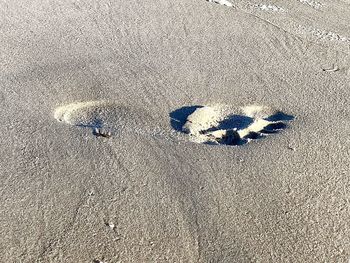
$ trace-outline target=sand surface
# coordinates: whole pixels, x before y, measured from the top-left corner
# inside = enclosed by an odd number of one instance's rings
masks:
[[[215,0],[110,1],[106,0],[0,0],[0,197],[0,262],[262,262],[348,262],[350,255],[350,22],[350,2],[346,0],[307,0],[275,1]],[[260,133],[267,123],[239,110],[248,107],[270,107],[291,117],[287,128],[241,145],[213,144],[195,141],[183,126],[196,108],[224,105],[239,115],[243,125],[255,124],[250,129]],[[213,112],[208,115],[195,113],[192,118],[199,126],[207,129],[214,125],[216,134],[235,133],[239,124],[221,123]],[[203,130],[194,128],[198,135]]]

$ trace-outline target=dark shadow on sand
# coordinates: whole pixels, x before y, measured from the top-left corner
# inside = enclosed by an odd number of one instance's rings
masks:
[[[176,130],[177,131],[183,132],[182,128],[185,123],[189,115],[191,115],[196,109],[201,108],[204,106],[194,105],[196,106],[189,106],[183,107],[174,111],[172,111],[169,115],[172,128]]]
[[[220,122],[218,126],[210,128],[201,132],[202,134],[206,134],[206,133],[215,131],[220,130],[233,130],[237,129],[238,130],[247,128],[247,127],[254,122],[253,118],[247,116],[241,115],[231,115],[229,116]]]
[[[100,119],[94,119],[94,120],[87,124],[84,124],[80,123],[75,125],[78,127],[79,127],[91,129],[93,135],[98,136],[98,134],[96,132],[97,129],[102,129],[103,127],[103,121]]]
[[[278,111],[278,112],[266,118],[265,119],[265,120],[273,122],[284,121],[290,121],[294,119],[294,116],[286,114],[280,111]]]

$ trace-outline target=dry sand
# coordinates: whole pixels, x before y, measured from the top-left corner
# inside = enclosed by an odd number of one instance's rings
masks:
[[[350,255],[350,141],[349,137],[350,125],[350,2],[346,0],[245,1],[165,0],[159,1],[59,0],[0,0],[0,134],[0,195],[0,262],[304,262],[348,262]],[[237,109],[251,105],[267,106],[295,117],[283,131],[240,146],[197,144],[181,129],[194,106],[225,105]],[[109,139],[101,135],[112,133]]]

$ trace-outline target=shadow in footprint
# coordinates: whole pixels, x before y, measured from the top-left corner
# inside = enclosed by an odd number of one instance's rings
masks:
[[[171,127],[177,131],[181,131],[182,133],[182,128],[183,126],[186,122],[189,115],[190,115],[199,108],[202,108],[203,106],[196,105],[194,106],[189,106],[183,107],[174,111],[169,114],[170,118]]]
[[[290,121],[294,119],[294,116],[286,114],[280,111],[278,111],[278,112],[266,118],[265,119],[265,120],[273,122],[284,121]]]
[[[103,121],[100,119],[95,119],[93,120],[89,123],[85,124],[81,123],[76,124],[77,127],[89,128],[93,129],[98,128],[102,128],[103,126]]]
[[[100,119],[95,119],[90,122],[91,123],[86,124],[80,123],[76,124],[77,127],[79,127],[91,129],[93,135],[98,136],[98,133],[97,135],[96,130],[104,128],[103,127],[103,121]]]
[[[228,130],[225,135],[221,138],[216,141],[220,144],[231,145],[242,145],[247,143],[247,140],[243,138],[242,139],[236,130]]]
[[[201,131],[202,134],[206,134],[206,133],[215,131],[220,130],[235,130],[235,129],[239,130],[247,128],[247,127],[253,123],[253,118],[247,116],[239,115],[231,115],[229,116],[220,122],[219,122],[218,126],[207,129],[208,130]]]
[[[250,132],[245,136],[242,138],[247,139],[253,140],[265,138],[264,137],[260,132]]]
[[[285,123],[281,122],[277,122],[269,124],[263,128],[260,132],[264,134],[269,134],[278,133],[279,131],[287,128],[287,125]]]
[[[210,145],[225,145],[236,146],[240,146],[245,144],[248,143],[248,139],[244,138],[238,138],[235,136],[230,132],[228,132],[225,137],[220,138],[215,141],[207,141],[203,142],[203,144]]]

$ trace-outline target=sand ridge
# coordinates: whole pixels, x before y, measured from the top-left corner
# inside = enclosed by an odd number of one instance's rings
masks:
[[[147,130],[148,124],[152,123],[150,116],[142,112],[127,106],[121,105],[111,101],[105,100],[97,100],[93,101],[79,101],[57,107],[54,111],[53,115],[56,120],[79,128],[82,128],[91,130],[92,134],[97,137],[102,137],[109,138],[117,133],[124,132],[129,132],[142,134],[142,133],[146,134]]]
[[[68,124],[75,125],[76,121],[75,116],[81,112],[83,112],[90,109],[102,106],[106,106],[110,104],[106,101],[101,100],[103,101],[93,101],[77,102],[62,106],[59,107],[55,109],[54,114],[54,118],[59,121],[64,122]]]

